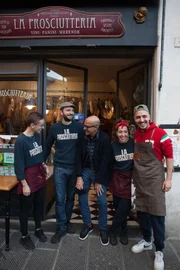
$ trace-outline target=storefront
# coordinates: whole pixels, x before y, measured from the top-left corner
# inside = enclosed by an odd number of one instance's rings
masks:
[[[94,114],[101,119],[101,128],[110,135],[115,121],[121,117],[133,124],[133,107],[140,103],[146,103],[151,107],[152,60],[157,43],[157,32],[158,2],[145,7],[137,5],[124,5],[116,7],[90,7],[78,8],[54,6],[42,7],[38,9],[12,12],[0,11],[0,124],[1,152],[5,153],[7,147],[12,149],[16,136],[24,130],[24,118],[30,110],[39,110],[46,117],[46,124],[42,136],[42,142],[45,143],[49,128],[52,124],[60,120],[59,105],[62,101],[72,101],[76,106],[76,120]],[[48,218],[48,212],[53,200],[53,188],[51,179],[48,185],[48,189],[45,204],[45,218]],[[13,174],[13,164],[2,161],[0,165],[0,173]],[[48,158],[49,165],[52,165],[52,157]],[[16,200],[13,207],[18,209]]]

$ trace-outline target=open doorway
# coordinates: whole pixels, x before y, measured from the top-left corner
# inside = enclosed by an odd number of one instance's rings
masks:
[[[66,78],[66,82],[58,83],[52,82],[47,90],[47,98],[49,98],[51,94],[50,88],[53,90],[59,103],[67,99],[75,102],[77,109],[76,113],[82,113],[86,116],[95,114],[101,119],[101,129],[108,133],[111,137],[112,128],[117,119],[122,118],[133,124],[133,107],[142,102],[147,104],[148,100],[147,100],[149,88],[147,80],[147,61],[143,59],[94,59],[60,59],[58,65],[58,60],[56,60],[57,65],[55,71]],[[89,194],[89,201],[92,217],[92,221],[96,224],[98,221],[98,211],[95,191],[92,187]],[[78,203],[78,199],[76,196],[72,220],[77,223],[82,223],[82,219],[79,210]],[[111,224],[112,218],[114,212],[112,202],[112,196],[108,191],[107,195],[108,207],[108,224]],[[55,205],[54,202],[48,210],[47,218],[55,218]],[[136,221],[136,217],[132,211],[132,215],[129,220],[132,225]],[[82,69],[86,69],[87,78],[83,77]],[[78,68],[73,68],[73,66]]]

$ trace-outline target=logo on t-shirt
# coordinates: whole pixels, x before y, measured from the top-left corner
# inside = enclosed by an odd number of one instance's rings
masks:
[[[121,155],[117,155],[115,156],[115,160],[119,162],[119,161],[123,161],[132,160],[133,158],[133,153],[127,153],[127,150],[126,149],[122,149],[121,151]]]
[[[33,142],[34,149],[33,147],[33,149],[29,151],[30,155],[31,156],[35,156],[42,152],[42,146],[39,146],[37,142]]]
[[[67,140],[78,139],[78,133],[70,133],[69,129],[64,129],[64,134],[57,134],[57,140]]]

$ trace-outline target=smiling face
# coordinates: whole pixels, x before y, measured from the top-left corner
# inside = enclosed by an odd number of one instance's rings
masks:
[[[42,120],[39,120],[39,122],[35,124],[32,123],[30,126],[34,133],[39,133],[43,130],[41,129],[44,129],[44,119],[40,119]]]
[[[150,115],[147,111],[141,110],[140,110],[136,112],[134,116],[134,120],[136,124],[137,124],[140,129],[144,130],[148,128],[150,124]]]
[[[84,129],[86,136],[90,136],[92,138],[95,136],[98,131],[100,123],[100,121],[98,117],[94,116],[89,116],[91,117],[86,118],[84,124]]]
[[[129,134],[128,129],[126,126],[119,126],[116,132],[116,136],[117,136],[119,142],[121,143],[125,143],[127,142],[129,138]]]
[[[66,122],[71,122],[73,120],[74,116],[74,108],[72,107],[63,107],[65,108],[61,109],[61,115],[64,119]]]

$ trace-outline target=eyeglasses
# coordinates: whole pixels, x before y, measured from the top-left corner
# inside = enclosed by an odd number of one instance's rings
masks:
[[[86,125],[84,125],[84,128],[91,129],[89,128],[96,127],[95,125],[90,126]]]
[[[37,126],[43,129],[44,129],[44,124],[37,124],[34,126]]]

